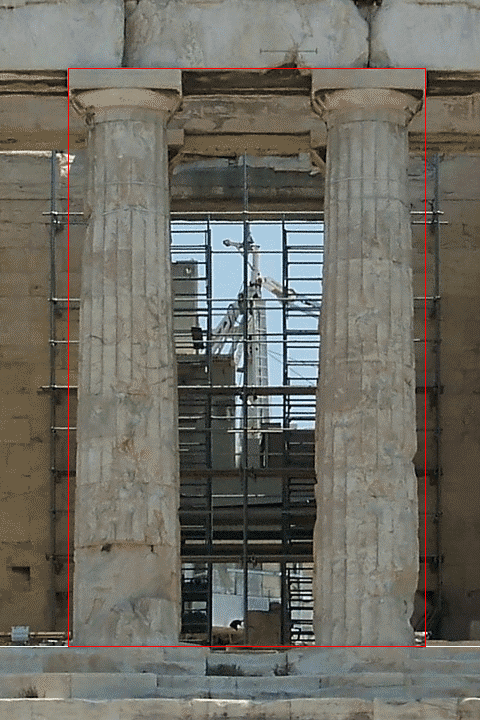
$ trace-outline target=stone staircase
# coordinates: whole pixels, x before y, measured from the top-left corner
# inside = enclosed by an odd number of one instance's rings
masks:
[[[0,650],[0,699],[81,699],[93,701],[138,699],[192,701],[286,701],[304,699],[355,698],[367,701],[416,702],[438,699],[480,697],[480,652],[473,648],[450,648],[446,651],[439,648],[333,648],[314,648],[272,652],[239,653],[217,652],[198,647],[158,648],[125,648],[5,647]],[[0,709],[0,720],[4,718]]]

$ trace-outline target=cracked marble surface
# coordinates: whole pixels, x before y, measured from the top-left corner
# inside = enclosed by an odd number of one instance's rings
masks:
[[[275,14],[271,13],[272,3],[268,0],[207,0],[177,3],[160,0],[141,0],[128,18],[126,29],[127,46],[126,53],[128,66],[222,67],[269,67],[295,61],[304,66],[361,66],[367,56],[367,44],[368,26],[351,0],[313,2],[313,0],[280,0],[275,3]]]
[[[26,0],[1,0],[0,5],[0,69],[63,69],[69,67],[116,67],[120,66],[123,49],[124,9],[123,0],[71,0],[67,2]]]

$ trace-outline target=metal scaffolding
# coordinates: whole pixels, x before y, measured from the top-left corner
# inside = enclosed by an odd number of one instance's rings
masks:
[[[216,227],[223,225],[219,216],[172,215],[172,256],[174,267],[195,260],[199,287],[191,307],[178,308],[185,293],[175,290],[176,328],[186,316],[201,329],[202,350],[187,328],[177,339],[180,414],[182,558],[185,565],[185,596],[191,604],[195,578],[212,578],[212,564],[240,562],[243,572],[243,612],[246,619],[249,606],[249,578],[253,567],[265,563],[277,563],[282,590],[281,644],[291,644],[292,615],[299,614],[303,625],[308,625],[307,610],[312,616],[311,573],[305,572],[304,584],[310,580],[310,589],[301,595],[309,598],[300,609],[298,565],[312,562],[312,541],[315,516],[314,500],[313,435],[318,357],[318,307],[321,300],[320,283],[323,248],[323,214],[318,213],[315,229],[311,212],[307,219],[297,212],[276,219],[277,247],[259,253],[275,257],[281,276],[282,297],[255,297],[253,276],[249,276],[250,240],[262,226],[272,225],[260,213],[224,213],[225,223],[237,224],[244,234],[241,291],[245,303],[236,335],[232,324],[232,348],[224,353],[216,352],[222,344],[214,331],[228,315],[238,298],[213,297],[207,266],[215,278],[215,264],[231,252],[216,247],[211,237]],[[258,375],[252,375],[252,355],[264,349],[280,363],[279,384],[258,384]],[[267,320],[277,304],[280,321],[277,327],[251,327],[244,319],[253,316],[257,302],[264,304]],[[191,614],[201,608],[210,618],[207,631],[211,645],[212,582],[207,583],[211,595],[206,598],[204,585],[198,581],[198,603],[187,608]],[[259,502],[256,486],[277,480],[276,494]],[[230,363],[230,374],[226,382],[213,381],[220,365]],[[223,497],[213,486],[229,480],[235,489]],[[229,446],[231,460],[220,467],[218,455],[225,443]],[[296,623],[297,642],[305,642],[305,629]],[[201,617],[192,615],[191,629],[201,624]],[[243,357],[235,365],[235,355],[240,343]],[[299,285],[311,285],[307,293],[295,292]],[[248,623],[244,623],[244,643],[248,644]],[[265,405],[258,400],[268,398],[269,415],[265,415]],[[288,306],[294,292],[296,307]],[[241,441],[228,443],[232,435]],[[203,383],[193,379],[196,371]],[[174,269],[174,281],[181,275]],[[309,641],[312,636],[310,617]]]
[[[238,562],[242,569],[244,644],[249,644],[248,614],[251,597],[249,581],[261,564],[276,563],[281,584],[280,644],[312,642],[312,546],[315,515],[314,488],[314,425],[319,343],[318,327],[323,253],[323,213],[288,213],[250,212],[248,206],[247,157],[243,159],[244,209],[234,212],[172,214],[172,252],[175,299],[174,307],[179,377],[182,556],[184,567],[184,636],[212,644],[213,565]],[[227,256],[234,254],[224,246],[237,248],[243,255],[233,287],[241,290],[236,297],[216,292],[215,286]],[[275,260],[279,282],[262,277],[261,262]],[[257,236],[262,225],[277,235],[275,243],[257,245]],[[267,362],[272,358],[280,364],[277,383],[268,380]],[[219,227],[230,235],[230,228],[242,234],[239,242],[218,236]],[[279,318],[276,324],[269,321],[276,305]],[[275,296],[264,297],[266,287]]]
[[[50,214],[50,259],[49,292],[50,321],[49,344],[50,373],[49,378],[50,402],[50,431],[51,435],[50,454],[50,549],[48,558],[51,572],[50,601],[50,630],[56,630],[55,566],[57,561],[56,520],[57,515],[56,498],[57,466],[57,395],[55,390],[56,384],[57,335],[56,328],[57,311],[56,292],[56,242],[58,225],[56,213],[57,207],[57,164],[56,151],[51,152]]]
[[[68,297],[58,297],[58,280],[57,257],[59,250],[59,233],[65,228],[66,214],[58,210],[58,191],[59,175],[58,164],[60,151],[52,151],[50,159],[50,211],[42,214],[49,217],[50,232],[49,253],[50,257],[49,266],[49,383],[40,389],[50,394],[50,536],[49,551],[46,555],[50,568],[49,629],[52,633],[58,629],[58,608],[66,604],[67,592],[59,580],[61,572],[68,562],[68,549],[61,547],[58,535],[58,522],[68,514],[68,507],[62,507],[57,498],[60,486],[66,483],[69,473],[66,461],[68,454],[67,445],[69,438],[69,430],[76,430],[68,424],[66,397],[68,390],[68,384],[59,383],[58,378],[61,364],[65,365],[69,345],[79,341],[69,338],[67,332],[66,313],[70,310]]]
[[[416,465],[416,475],[424,479],[425,498],[429,487],[434,486],[435,498],[433,511],[428,511],[424,506],[423,497],[419,496],[420,524],[425,533],[425,547],[421,548],[420,561],[425,571],[425,590],[428,597],[433,596],[433,608],[422,617],[422,626],[416,629],[427,633],[435,639],[443,611],[443,555],[441,529],[442,507],[441,481],[442,475],[441,442],[442,435],[441,398],[443,390],[441,371],[441,353],[442,329],[440,274],[441,265],[440,250],[440,226],[449,223],[442,219],[443,214],[439,205],[439,178],[440,156],[436,154],[427,160],[426,171],[433,185],[432,197],[425,200],[429,209],[411,213],[418,216],[426,214],[427,234],[425,241],[425,263],[427,259],[427,245],[430,238],[433,259],[431,277],[427,277],[427,267],[425,267],[425,292],[423,296],[415,297],[415,310],[422,313],[422,320],[426,333],[425,337],[415,338],[415,342],[423,349],[423,358],[417,354],[416,360],[417,368],[424,366],[424,373],[417,383],[418,408],[422,405],[423,422],[418,425],[419,446],[424,445],[424,453]],[[426,575],[427,566],[435,573],[435,587],[433,591]],[[428,523],[433,523],[433,541],[428,542]],[[420,217],[411,224],[424,226],[424,219]]]
[[[437,153],[432,160],[434,179],[434,196],[431,204],[432,220],[430,231],[433,235],[434,241],[434,273],[433,290],[434,304],[433,308],[434,324],[434,339],[433,343],[434,357],[434,440],[435,446],[433,464],[434,476],[436,483],[435,512],[434,520],[435,526],[435,544],[437,579],[435,610],[436,615],[439,619],[443,611],[443,559],[441,528],[442,507],[441,480],[443,474],[441,452],[442,426],[441,403],[442,384],[441,373],[441,343],[442,337],[441,323],[442,317],[440,281],[440,218],[441,212],[439,208],[439,170],[440,160]]]

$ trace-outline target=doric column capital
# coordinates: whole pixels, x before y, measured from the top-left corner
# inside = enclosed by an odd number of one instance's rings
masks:
[[[71,106],[81,115],[89,125],[115,118],[119,120],[132,118],[136,110],[157,112],[167,119],[180,107],[182,95],[181,78],[181,70],[157,70],[129,69],[107,70],[87,69],[89,70],[71,70],[69,74],[69,89]]]
[[[390,121],[401,126],[406,127],[412,118],[422,108],[424,91],[424,70],[391,70],[353,69],[351,70],[312,70],[312,107],[326,123],[329,128],[343,122],[379,120]]]

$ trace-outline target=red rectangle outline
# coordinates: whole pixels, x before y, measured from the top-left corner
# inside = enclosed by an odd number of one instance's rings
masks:
[[[188,645],[158,646],[90,646],[70,645],[70,493],[70,346],[69,341],[67,347],[67,460],[68,496],[68,550],[67,554],[68,570],[68,630],[67,643],[68,647],[189,647]],[[425,295],[424,310],[424,336],[426,340],[427,318],[426,298],[427,294],[426,264],[427,260],[427,199],[426,158],[427,108],[426,109],[427,68],[375,68],[375,69],[398,70],[423,69],[425,73],[424,80],[424,224],[424,291]],[[67,162],[67,336],[70,342],[70,173],[70,162]],[[426,485],[427,455],[426,430],[427,422],[427,395],[426,391],[427,379],[427,363],[426,342],[424,342],[424,469],[424,500],[425,504],[424,523],[424,557],[426,558]],[[235,646],[239,648],[245,647],[291,649],[329,648],[362,647],[400,647],[404,648],[419,647],[426,647],[426,633],[424,646],[417,645],[383,646],[370,645],[354,646],[272,646]],[[135,69],[146,69],[144,68],[67,68],[67,152],[70,157],[70,69],[110,69],[114,70]],[[279,68],[147,68],[153,70],[175,69],[186,70],[264,70],[277,69]],[[426,624],[426,560],[424,566],[424,615]],[[310,68],[304,69],[324,69],[351,70],[368,68]],[[212,648],[213,646],[198,646]],[[296,68],[281,68],[285,69],[298,69]]]

